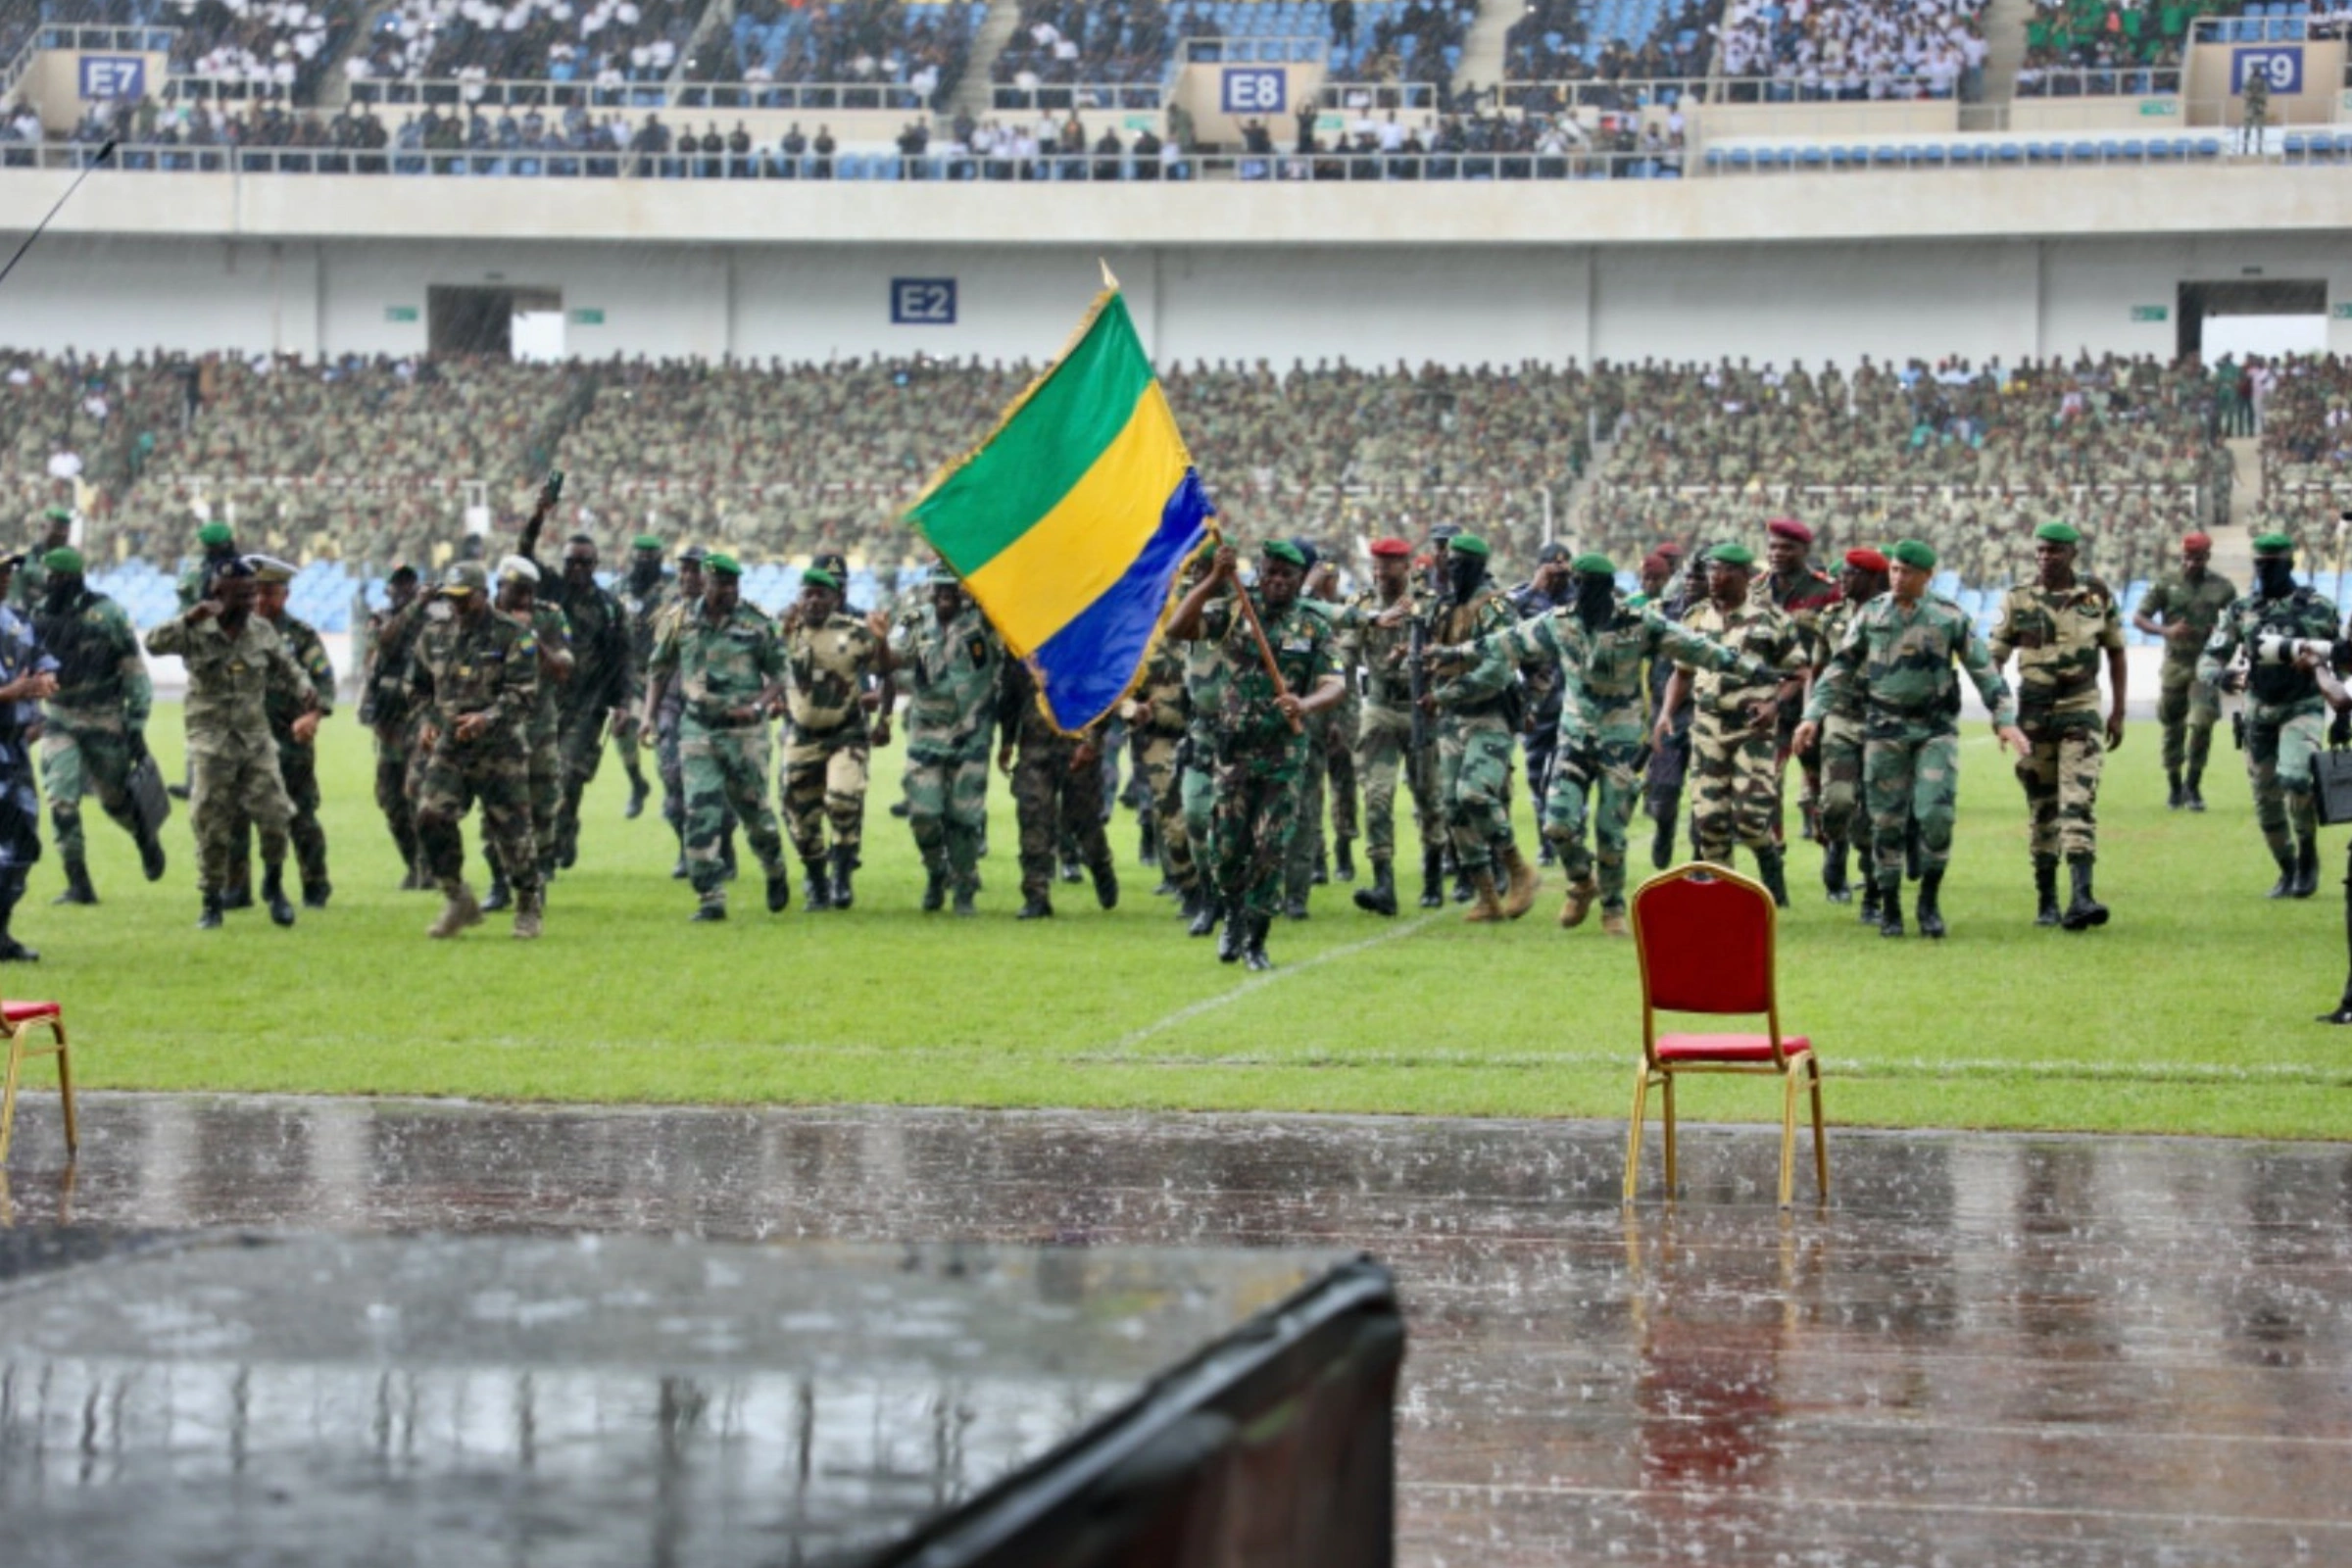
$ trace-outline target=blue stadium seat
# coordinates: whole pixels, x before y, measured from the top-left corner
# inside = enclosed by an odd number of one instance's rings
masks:
[[[2132,162],[2145,161],[2146,145],[2141,139],[2126,139],[2122,144],[2121,153],[2125,161]]]
[[[1752,167],[1753,157],[1747,148],[1736,148],[1731,152],[1729,161],[1733,172],[1745,172]]]
[[[2222,139],[2212,136],[2204,136],[2197,139],[2194,145],[2195,156],[2201,159],[2214,159],[2221,155],[2223,148]]]
[[[1945,149],[1937,144],[1911,150],[1915,161],[1919,164],[1931,168],[1940,168],[1945,166],[1946,160]]]
[[[1854,151],[1842,145],[1828,148],[1828,161],[1834,169],[1846,169],[1856,162]],[[1866,156],[1860,162],[1867,162]]]
[[[1886,168],[1896,166],[1902,162],[1901,150],[1890,146],[1881,145],[1872,150],[1872,161],[1875,166]]]
[[[1799,159],[1807,171],[1819,171],[1828,163],[1828,155],[1823,148],[1816,146],[1810,146],[1803,149]]]
[[[1711,147],[1706,151],[1704,160],[1710,172],[1720,172],[1728,160],[1728,156],[1724,149]]]
[[[2005,142],[1998,147],[1997,154],[1999,161],[2004,164],[2017,164],[2023,162],[2025,157],[2025,148],[2014,142]]]
[[[2284,162],[2291,164],[2305,162],[2311,143],[2300,131],[2290,131],[2284,134],[2282,148]]]
[[[2037,142],[2029,142],[2025,150],[2029,162],[2036,164],[2064,160],[2064,149],[2062,145]]]
[[[2148,159],[2155,162],[2170,162],[2183,150],[2180,144],[2170,139],[2158,138],[2149,142],[2146,151]]]
[[[2117,161],[2122,157],[2124,144],[2114,140],[2107,140],[2098,144],[2098,155],[2104,160],[2110,162]]]

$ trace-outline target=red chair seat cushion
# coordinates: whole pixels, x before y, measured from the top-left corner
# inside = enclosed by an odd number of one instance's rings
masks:
[[[1667,1063],[1727,1062],[1771,1062],[1772,1054],[1770,1036],[1763,1034],[1665,1034],[1656,1038],[1655,1048],[1658,1060]],[[1784,1054],[1791,1058],[1810,1052],[1809,1036],[1784,1035],[1781,1040]]]
[[[62,1010],[60,1004],[54,1002],[26,1001],[0,1001],[0,1020],[11,1026],[42,1018],[59,1016]]]

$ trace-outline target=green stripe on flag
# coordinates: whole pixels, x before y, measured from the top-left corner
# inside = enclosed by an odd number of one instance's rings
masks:
[[[926,537],[959,575],[969,577],[1040,520],[1076,485],[1129,421],[1152,374],[1121,296],[1113,295],[1086,333],[985,446],[943,483],[911,513]]]

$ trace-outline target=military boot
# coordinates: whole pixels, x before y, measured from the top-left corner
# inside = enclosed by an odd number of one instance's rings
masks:
[[[649,787],[641,774],[630,774],[630,797],[624,808],[624,820],[635,820],[640,816],[650,793]]]
[[[1598,893],[1597,881],[1589,869],[1569,881],[1565,900],[1558,917],[1558,923],[1562,929],[1574,929],[1584,923]]]
[[[1147,867],[1157,867],[1160,862],[1156,822],[1152,810],[1147,807],[1139,812],[1139,863]]]
[[[804,860],[806,896],[806,908],[810,912],[823,911],[831,906],[830,883],[825,860],[820,857]]]
[[[705,895],[690,919],[690,923],[719,923],[728,919],[723,891],[714,890],[709,894]]]
[[[969,918],[977,915],[974,901],[976,886],[969,882],[956,885],[953,894],[952,914],[956,917]]]
[[[1500,863],[1507,876],[1507,889],[1503,898],[1504,912],[1508,918],[1515,920],[1525,915],[1532,907],[1541,885],[1541,875],[1514,844],[1505,847],[1501,853]]]
[[[2034,856],[2034,866],[2037,910],[2034,922],[2037,927],[2059,926],[2062,918],[2057,900],[2056,883],[2058,862],[2054,856]]]
[[[1335,869],[1338,879],[1344,883],[1352,883],[1356,876],[1356,866],[1352,854],[1353,837],[1343,835],[1338,837],[1335,849]]]
[[[1392,862],[1373,861],[1373,882],[1370,887],[1357,889],[1352,896],[1355,906],[1364,911],[1394,918],[1397,909]]]
[[[332,892],[331,883],[323,879],[314,884],[306,876],[302,882],[302,905],[304,908],[320,909],[327,907]]]
[[[1418,901],[1419,906],[1426,908],[1439,908],[1444,903],[1442,861],[1442,852],[1432,849],[1425,849],[1423,855],[1423,891]]]
[[[1201,939],[1217,932],[1221,910],[1219,900],[1213,896],[1204,882],[1197,887],[1193,914],[1188,927],[1188,936]]]
[[[2095,899],[2092,886],[2094,861],[2090,856],[2072,858],[2069,862],[2072,884],[2072,900],[2062,918],[2063,927],[2070,931],[2081,931],[2108,923],[2111,911]]]
[[[223,924],[221,899],[217,891],[207,890],[202,893],[202,909],[197,926],[200,930],[219,930]]]
[[[1776,906],[1786,909],[1790,906],[1784,873],[1784,849],[1766,848],[1756,852],[1758,879],[1772,896]]]
[[[1897,877],[1879,885],[1877,901],[1878,925],[1881,936],[1886,938],[1902,938],[1905,932],[1901,902],[1901,881]]]
[[[2167,769],[2168,787],[2168,809],[2181,810],[2185,805],[2185,790],[2180,771],[2177,769]]]
[[[1626,910],[1621,906],[1603,906],[1600,924],[1603,934],[1610,937],[1624,938],[1631,935]]]
[[[1651,860],[1654,869],[1665,870],[1672,862],[1675,834],[1675,827],[1678,809],[1672,807],[1656,815],[1651,847]]]
[[[1266,952],[1265,945],[1270,922],[1266,915],[1254,915],[1250,918],[1245,940],[1243,956],[1246,967],[1254,972],[1270,971],[1274,967]]]
[[[1106,911],[1116,907],[1119,899],[1120,889],[1115,866],[1106,855],[1100,862],[1090,865],[1089,870],[1099,906]]]
[[[144,878],[152,883],[159,880],[165,875],[167,868],[166,851],[158,838],[151,833],[140,835],[137,842]]]
[[[2315,835],[2304,839],[2297,852],[2295,879],[2291,896],[2298,899],[2311,898],[2318,889],[2318,849]]]
[[[1240,903],[1236,901],[1227,906],[1216,951],[1220,962],[1229,963],[1239,961],[1246,948],[1250,919]]]
[[[2193,813],[2202,813],[2207,808],[2201,794],[2201,769],[2191,768],[2185,776],[2183,790],[2186,808]]]
[[[765,901],[768,913],[781,913],[790,906],[791,885],[784,861],[779,858],[773,865],[767,869],[765,877]]]
[[[2292,896],[2297,880],[2297,861],[2290,840],[2271,845],[2275,860],[2281,874],[2266,896],[2276,901]]]
[[[544,910],[543,896],[539,890],[534,889],[520,896],[515,919],[512,929],[512,936],[518,940],[536,940],[542,935]]]
[[[1859,923],[1868,926],[1879,925],[1882,894],[1874,874],[1868,874],[1863,882],[1857,916]],[[1864,869],[1867,874],[1872,869],[1865,863]]]
[[[485,913],[501,912],[512,906],[514,902],[512,890],[503,871],[494,869],[486,898],[482,899],[481,907]]]
[[[1939,891],[1944,872],[1941,868],[1933,868],[1926,871],[1921,879],[1917,903],[1918,923],[1922,936],[1938,940],[1946,935],[1946,929],[1939,910],[1938,900]]]
[[[1474,900],[1462,918],[1468,923],[1499,923],[1508,918],[1497,893],[1494,875],[1490,869],[1480,869],[1469,877]]]
[[[832,852],[832,867],[830,906],[838,910],[847,910],[853,907],[854,900],[853,873],[858,863],[855,850],[850,847],[836,845]]]
[[[443,884],[445,904],[440,914],[426,932],[428,938],[443,940],[455,937],[460,932],[482,921],[482,910],[472,890],[460,879],[453,879]]]
[[[52,903],[59,906],[97,905],[99,901],[90,882],[85,861],[77,858],[65,861],[66,887]]]
[[[246,880],[232,881],[231,885],[221,892],[221,905],[223,909],[233,911],[252,907],[253,901],[249,878],[251,870],[247,867]]]
[[[1303,921],[1310,917],[1307,897],[1299,894],[1291,894],[1286,896],[1282,911],[1285,918],[1293,920]]]
[[[935,862],[926,865],[926,884],[920,903],[922,912],[939,912],[946,905],[949,878],[946,868]]]
[[[1028,896],[1015,918],[1021,920],[1052,918],[1054,912],[1047,893],[1040,892]]]
[[[1849,877],[1849,846],[1843,838],[1832,838],[1824,842],[1823,884],[1830,902],[1839,904],[1850,902],[1853,897]]]
[[[1323,852],[1318,852],[1313,860],[1310,873],[1310,882],[1312,886],[1327,886],[1330,882],[1329,864],[1327,855]]]
[[[290,927],[295,924],[297,916],[294,906],[286,897],[283,887],[283,865],[279,863],[266,867],[263,896],[270,920],[279,927]]]

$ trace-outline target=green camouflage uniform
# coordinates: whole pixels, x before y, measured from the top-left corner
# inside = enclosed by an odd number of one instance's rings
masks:
[[[1489,870],[1514,846],[1509,814],[1509,792],[1515,736],[1507,706],[1518,676],[1512,666],[1500,661],[1467,668],[1430,688],[1437,707],[1437,791],[1460,874],[1467,878]],[[1469,603],[1439,610],[1432,638],[1443,647],[1470,644],[1508,629],[1512,621],[1506,596],[1489,583]]]
[[[1187,646],[1165,639],[1154,646],[1135,698],[1144,710],[1129,729],[1134,765],[1151,799],[1157,835],[1160,862],[1169,882],[1183,892],[1194,888],[1199,876],[1182,802],[1180,758],[1192,721],[1186,682]]]
[[[528,754],[527,785],[534,848],[543,881],[554,866],[564,792],[564,770],[561,747],[562,725],[562,692],[566,682],[555,682],[543,668],[525,731]],[[534,599],[531,624],[537,648],[570,652],[571,645],[568,618],[559,605]]]
[[[1643,677],[1651,661],[1661,658],[1725,674],[1742,669],[1756,679],[1772,678],[1768,669],[1732,649],[1667,621],[1654,612],[1620,603],[1600,629],[1589,629],[1570,607],[1544,612],[1485,638],[1472,653],[1478,660],[1514,665],[1542,664],[1557,672],[1562,700],[1552,754],[1556,775],[1544,807],[1544,836],[1555,846],[1569,879],[1579,882],[1593,874],[1594,857],[1587,842],[1588,793],[1597,796],[1592,837],[1597,844],[1597,880],[1603,909],[1622,911],[1625,906],[1627,828],[1640,789],[1649,731]]]
[[[2218,689],[2198,676],[2198,658],[2220,619],[2237,597],[2233,584],[2210,569],[2200,582],[2191,583],[2179,571],[2156,582],[2141,602],[2138,612],[2168,627],[2184,624],[2196,633],[2192,641],[2165,638],[2157,716],[2163,730],[2162,759],[2166,772],[2201,775],[2209,759],[2211,735],[2221,712]]]
[[[894,631],[894,652],[906,672],[910,695],[906,717],[906,764],[904,782],[910,829],[927,869],[952,890],[968,896],[978,887],[978,852],[986,821],[988,778],[1003,647],[978,606],[967,600],[957,614],[943,624],[932,603],[912,605]]]
[[[153,691],[134,628],[118,603],[86,588],[72,604],[56,614],[36,607],[30,618],[44,648],[59,662],[57,696],[49,702],[40,757],[41,782],[49,800],[57,849],[69,867],[85,862],[86,848],[79,804],[85,794],[94,794],[108,815],[138,841],[145,836],[129,798],[127,780],[151,711]]]
[[[259,833],[265,865],[278,866],[286,857],[292,808],[281,777],[267,707],[272,689],[293,694],[307,688],[310,676],[290,658],[277,632],[257,613],[232,635],[217,616],[191,621],[185,612],[148,633],[149,652],[183,659],[189,681],[184,710],[191,779],[190,815],[198,849],[200,891],[215,896],[227,887],[237,830],[248,819]]]
[[[2107,653],[2125,648],[2120,611],[2115,595],[2096,577],[2079,576],[2073,588],[2052,592],[2036,582],[2015,584],[2005,596],[1989,640],[1992,662],[1999,668],[2016,652],[2019,723],[2031,745],[2015,767],[2029,804],[2032,854],[2037,859],[2088,860],[2095,857],[2095,805],[2104,755],[2099,674]]]
[[[464,853],[460,823],[470,802],[481,805],[483,836],[525,908],[535,907],[541,885],[530,812],[529,723],[540,686],[535,633],[521,620],[493,610],[475,621],[458,613],[426,618],[411,662],[411,702],[437,735],[429,748],[419,748],[424,760],[415,806],[420,848],[438,884],[454,898],[462,885]],[[471,742],[460,742],[455,728],[461,715],[489,713],[490,725]]]
[[[2252,662],[2247,681],[2245,755],[2259,825],[2276,858],[2291,855],[2295,843],[2316,843],[2315,761],[2325,742],[2325,707],[2315,676],[2285,663]],[[2337,635],[2337,611],[2330,601],[2304,586],[2275,601],[2253,592],[2234,601],[2217,623],[2198,663],[2197,679],[2217,686],[2242,645],[2251,661],[2259,639],[2267,635],[2332,641]]]
[[[650,588],[639,590],[630,574],[622,574],[614,595],[624,616],[630,672],[627,719],[614,724],[611,747],[628,775],[633,791],[644,787],[638,752],[645,739],[636,729],[652,652],[677,599],[674,580],[664,575]]]
[[[415,823],[415,792],[419,760],[416,742],[421,714],[410,698],[411,671],[416,640],[425,623],[423,610],[429,597],[421,594],[401,610],[376,618],[362,680],[361,718],[371,728],[374,744],[374,798],[407,867],[419,864]]]
[[[1377,622],[1390,606],[1382,605],[1373,591],[1360,595],[1351,603],[1354,646],[1365,673],[1366,689],[1355,738],[1355,770],[1362,787],[1367,858],[1375,865],[1392,863],[1396,853],[1395,802],[1401,774],[1409,788],[1418,835],[1424,847],[1435,848],[1441,843],[1434,745],[1412,754],[1411,677],[1407,667],[1410,646],[1410,621],[1427,612],[1425,597],[1409,587],[1401,602],[1407,606],[1406,615],[1390,627]]]
[[[863,677],[878,671],[883,646],[862,618],[842,611],[817,627],[789,618],[781,635],[790,680],[788,697],[789,738],[785,747],[781,789],[786,831],[804,862],[824,858],[828,822],[834,849],[855,860],[860,845],[870,739],[861,694]]]
[[[1807,563],[1786,577],[1768,570],[1759,574],[1751,587],[1751,597],[1765,601],[1789,617],[1799,632],[1804,664],[1809,667],[1822,653],[1821,626],[1823,614],[1840,601],[1837,579]],[[1799,704],[1784,704],[1776,714],[1775,787],[1772,820],[1777,832],[1785,817],[1786,769],[1793,754],[1793,733],[1799,721]],[[1816,752],[1796,758],[1802,778],[1800,810],[1810,817],[1818,812],[1822,768],[1817,744]]]
[[[1180,774],[1179,791],[1185,837],[1197,869],[1202,869],[1202,858],[1210,854],[1214,795],[1215,746],[1215,717],[1222,710],[1229,671],[1218,646],[1204,639],[1185,644],[1183,654],[1184,682],[1189,717]]]
[[[1338,712],[1338,705],[1307,715],[1303,721],[1308,741],[1307,760],[1300,784],[1298,808],[1285,863],[1285,901],[1292,906],[1303,906],[1310,893],[1315,864],[1327,855],[1323,818],[1330,782],[1331,736]],[[1322,617],[1330,629],[1334,668],[1345,668],[1345,638],[1348,612],[1346,608],[1303,597],[1298,602],[1311,613]]]
[[[1768,603],[1753,599],[1727,614],[1710,600],[1701,602],[1685,615],[1684,627],[1705,641],[1750,657],[1748,665],[1726,674],[1678,657],[1676,664],[1689,673],[1693,713],[1690,744],[1692,834],[1701,858],[1728,865],[1735,844],[1759,852],[1775,851],[1778,809],[1777,720],[1755,722],[1749,714],[1755,705],[1772,697],[1778,684],[1806,667],[1806,639],[1794,621]]]
[[[306,710],[299,692],[272,691],[267,707],[282,778],[292,809],[288,832],[305,893],[323,892],[328,886],[326,840],[318,818],[319,799],[316,745],[296,742],[291,725]],[[304,671],[321,719],[332,713],[337,678],[318,632],[289,613],[273,623],[293,660]],[[230,883],[243,886],[246,826],[239,822]]]
[[[1276,704],[1276,688],[1248,620],[1229,598],[1209,603],[1201,612],[1202,643],[1216,650],[1220,666],[1216,708],[1205,725],[1214,760],[1213,800],[1209,841],[1214,886],[1229,908],[1256,918],[1271,918],[1280,904],[1285,860],[1293,834],[1309,741],[1303,732],[1294,731]],[[1277,614],[1252,591],[1262,629],[1288,690],[1302,699],[1335,670],[1330,622],[1298,601]]]
[[[765,715],[741,716],[782,686],[786,662],[773,619],[751,603],[739,602],[724,619],[714,623],[699,609],[666,617],[648,662],[649,678],[664,679],[680,698],[678,734],[685,814],[685,853],[692,885],[703,905],[725,907],[725,890],[721,841],[732,821],[743,825],[747,842],[771,880],[782,872],[783,846],[775,814],[768,804],[770,739]]]
[[[1058,850],[1065,840],[1074,846],[1081,860],[1099,877],[1112,873],[1112,862],[1104,828],[1105,804],[1100,771],[1094,766],[1076,767],[1076,754],[1082,742],[1102,746],[1103,725],[1097,723],[1079,736],[1063,736],[1044,713],[1033,672],[1023,662],[1007,658],[1002,665],[996,712],[1004,734],[1018,741],[1012,787],[1018,826],[1021,889],[1026,901],[1049,900]]]
[[[1900,887],[1908,823],[1916,816],[1922,841],[1924,870],[1940,870],[1948,863],[1955,816],[1958,768],[1957,717],[1962,704],[1953,665],[1960,663],[2000,727],[2015,723],[2015,710],[2009,690],[1965,612],[1948,600],[1928,596],[1908,608],[1888,592],[1857,610],[1815,686],[1803,716],[1818,723],[1840,702],[1859,696],[1864,714],[1864,798],[1871,823],[1877,883],[1884,888]]]
[[[563,792],[557,826],[556,862],[570,865],[577,855],[580,804],[586,788],[598,774],[605,743],[604,730],[613,710],[633,708],[641,694],[629,650],[629,626],[619,601],[600,587],[577,592],[563,584],[554,598],[569,623],[575,663],[573,675],[560,695],[560,748],[563,769]]]
[[[1864,710],[1862,692],[1849,686],[1834,694],[1820,722],[1818,746],[1820,780],[1819,817],[1823,842],[1833,855],[1855,842],[1863,777]],[[1814,664],[1817,685],[1831,653],[1840,645],[1860,606],[1841,599],[1823,612],[1818,625]]]

